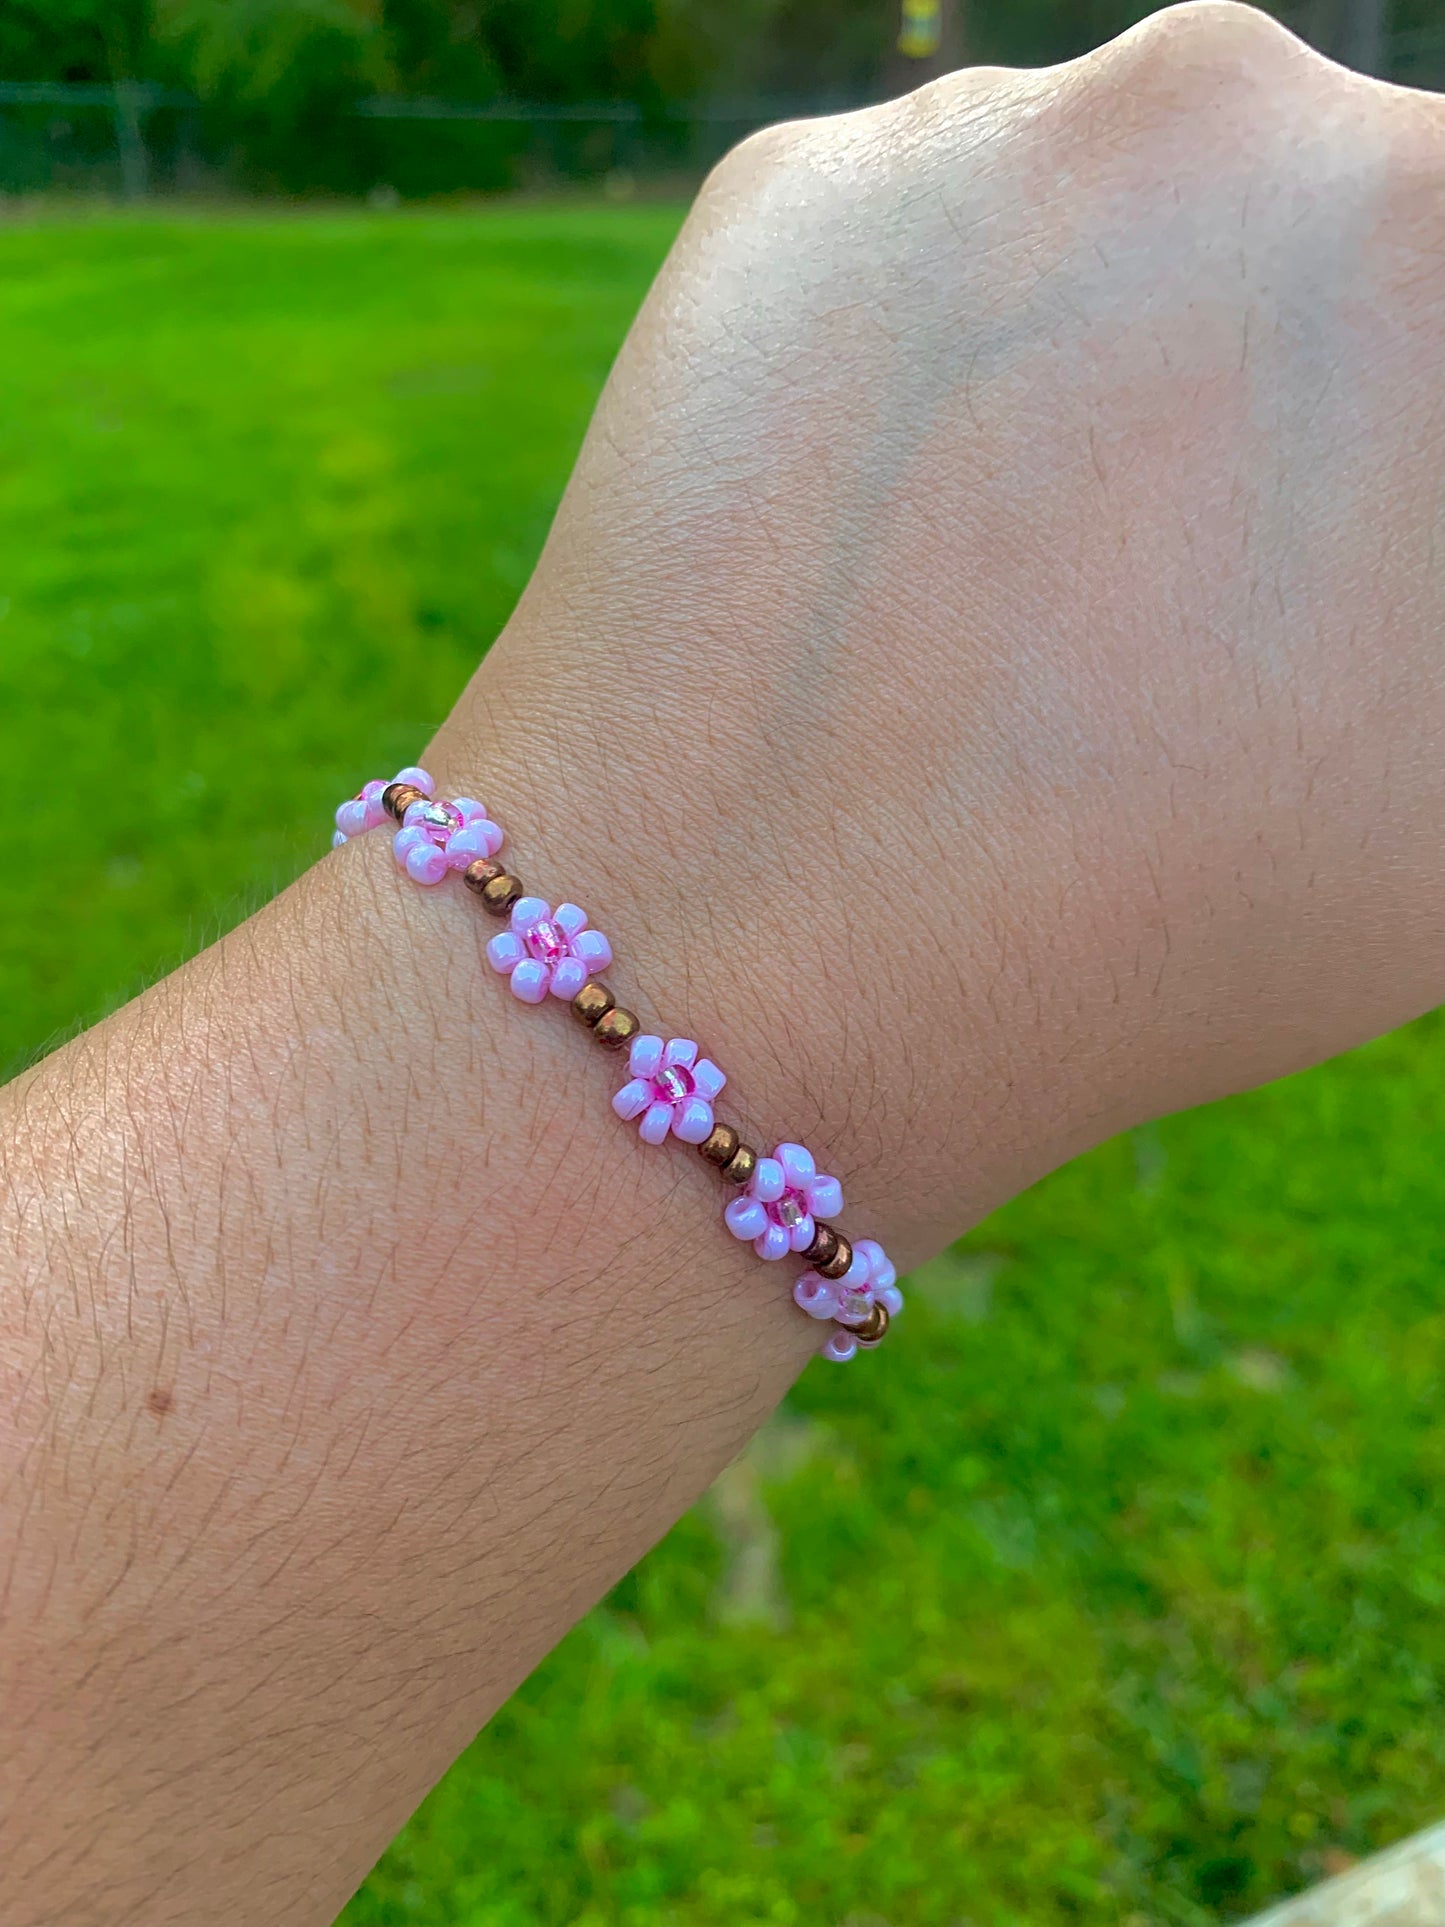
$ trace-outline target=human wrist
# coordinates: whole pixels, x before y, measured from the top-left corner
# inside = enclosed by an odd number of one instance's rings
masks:
[[[543,677],[491,672],[490,662],[425,756],[446,787],[480,796],[509,826],[508,858],[539,894],[581,902],[619,952],[608,980],[649,1029],[696,1038],[728,1073],[727,1110],[754,1142],[801,1139],[844,1181],[855,1218],[912,1262],[1116,1121],[1129,1121],[1120,1106],[1102,1114],[1092,1065],[1051,1057],[1034,1031],[1039,1005],[1059,998],[1049,970],[1067,959],[1010,921],[1026,898],[1023,851],[1011,894],[994,889],[997,872],[974,851],[957,863],[914,845],[905,812],[880,811],[878,825],[848,824],[860,842],[790,841],[786,787],[754,780],[756,753],[734,718],[690,739],[690,754],[659,755],[659,745],[688,742],[664,692],[586,680],[582,704]],[[1000,932],[1014,951],[1004,972],[997,967]],[[511,659],[531,660],[530,640]]]

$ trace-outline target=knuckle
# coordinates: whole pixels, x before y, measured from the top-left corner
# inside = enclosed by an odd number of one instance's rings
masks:
[[[1158,12],[1068,68],[1059,70],[1059,110],[1073,133],[1093,133],[1137,153],[1178,152],[1184,143],[1200,166],[1206,153],[1266,153],[1286,133],[1292,141],[1303,121],[1340,94],[1340,84],[1351,79],[1267,15],[1236,0],[1191,0]]]
[[[1282,70],[1302,60],[1325,65],[1298,38],[1269,15],[1238,0],[1188,0],[1155,13],[1087,58],[1103,73],[1126,84],[1155,84],[1171,92],[1190,80],[1210,89],[1231,83],[1277,85]]]

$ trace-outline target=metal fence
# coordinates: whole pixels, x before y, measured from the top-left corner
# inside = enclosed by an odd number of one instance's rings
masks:
[[[857,99],[759,96],[665,107],[649,112],[626,100],[554,104],[500,99],[478,103],[410,96],[379,96],[358,101],[349,116],[358,131],[349,144],[362,150],[360,165],[375,185],[405,194],[498,189],[539,179],[600,177],[620,171],[701,170],[744,133],[782,118],[837,111],[863,103]],[[145,83],[106,85],[0,81],[0,194],[19,195],[69,190],[140,199],[155,193],[224,191],[237,185],[225,158],[206,150],[201,103],[188,94]]]

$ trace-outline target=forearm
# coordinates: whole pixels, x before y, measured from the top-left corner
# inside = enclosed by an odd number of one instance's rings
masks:
[[[417,893],[377,839],[340,852],[224,941],[4,1094],[3,1291],[6,1802],[18,1830],[0,1859],[6,1922],[320,1921],[334,1911],[427,1787],[560,1634],[683,1510],[766,1414],[818,1341],[776,1273],[724,1234],[717,1187],[699,1160],[649,1151],[609,1113],[618,1062],[593,1048],[559,1005],[530,1012],[506,997],[480,954],[495,927],[459,886]],[[694,929],[688,939],[645,896],[669,869],[668,812],[643,808],[615,848],[586,806],[618,783],[592,760],[583,730],[516,718],[488,733],[486,678],[437,751],[451,787],[482,792],[512,828],[514,858],[538,884],[581,897],[618,945],[617,981],[651,1017],[699,1032],[731,1069],[742,1120],[776,1136],[804,1128],[850,1184],[853,1222],[916,1252],[931,1216],[926,1152],[917,1168],[877,1162],[876,1110],[906,1100],[891,1076],[887,1025],[858,1025],[837,966],[785,988],[769,969],[765,905],[716,960],[705,898],[674,890]]]

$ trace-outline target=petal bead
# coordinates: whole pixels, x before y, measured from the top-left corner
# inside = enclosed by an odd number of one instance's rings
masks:
[[[447,873],[448,867],[445,854],[423,840],[423,844],[409,848],[405,858],[405,867],[409,876],[419,883],[429,885],[439,883]]]
[[[789,1234],[791,1251],[798,1254],[806,1252],[812,1242],[815,1230],[815,1221],[810,1215],[804,1214],[792,1228]]]
[[[338,829],[333,831],[331,847],[334,849],[338,848],[347,843],[350,839],[340,830]]]
[[[855,1247],[852,1259],[839,1284],[842,1290],[866,1290],[869,1283],[870,1266],[867,1256],[858,1252]]]
[[[545,965],[529,957],[524,957],[511,972],[509,981],[512,992],[521,1001],[533,1005],[542,1003],[547,995],[549,973]]]
[[[519,934],[524,934],[538,923],[549,918],[551,909],[546,900],[533,896],[523,896],[516,901],[512,909],[510,921],[512,930]]]
[[[767,1217],[762,1205],[753,1197],[741,1196],[733,1199],[727,1206],[724,1213],[725,1223],[734,1236],[743,1240],[752,1240],[761,1234],[767,1225]]]
[[[858,1349],[857,1339],[849,1332],[839,1327],[833,1334],[822,1349],[821,1355],[832,1362],[848,1362],[854,1358]]]
[[[664,1055],[664,1064],[671,1067],[691,1068],[697,1058],[698,1046],[691,1040],[674,1038],[668,1042]]]
[[[868,1273],[870,1285],[876,1290],[883,1287],[892,1287],[896,1282],[896,1269],[888,1258],[882,1246],[874,1239],[865,1238],[855,1241],[854,1251],[865,1256],[869,1269]]]
[[[695,1096],[686,1099],[673,1110],[672,1133],[682,1142],[690,1144],[702,1144],[712,1131],[714,1119],[712,1107],[705,1099]]]
[[[662,1037],[645,1033],[637,1036],[632,1040],[629,1056],[629,1068],[635,1077],[650,1078],[661,1066],[664,1047]]]
[[[781,1164],[776,1158],[763,1157],[759,1159],[750,1187],[751,1194],[762,1203],[774,1202],[782,1197],[786,1187],[785,1173]]]
[[[891,1317],[895,1317],[902,1311],[904,1302],[903,1294],[896,1284],[886,1284],[874,1287],[876,1299],[883,1305]]]
[[[614,1112],[625,1121],[631,1121],[641,1115],[651,1102],[651,1091],[649,1081],[640,1077],[634,1077],[615,1094],[611,1101]]]
[[[490,858],[500,849],[503,839],[499,828],[484,817],[470,820],[452,834],[446,844],[446,854],[453,867],[462,868],[477,858]]]
[[[511,932],[504,932],[490,939],[486,946],[486,955],[493,969],[504,974],[512,972],[522,961],[526,953],[521,940]]]
[[[570,1000],[581,990],[589,975],[588,968],[585,962],[575,957],[569,957],[561,960],[551,967],[551,995]]]
[[[358,798],[342,803],[335,813],[336,828],[349,838],[364,834],[371,827],[366,803]]]
[[[815,1217],[831,1218],[842,1211],[844,1203],[842,1187],[836,1178],[825,1175],[818,1175],[806,1181],[802,1187],[811,1214]]]
[[[487,812],[483,806],[474,799],[467,797],[456,797],[451,799],[453,805],[460,813],[464,823],[486,816]]]
[[[429,797],[435,793],[435,782],[428,772],[418,766],[406,766],[392,779],[393,783],[407,784],[419,789]]]
[[[644,1141],[655,1146],[665,1141],[672,1123],[672,1104],[660,1102],[650,1103],[639,1124],[639,1134]]]
[[[710,1059],[702,1058],[692,1068],[693,1082],[698,1095],[710,1102],[714,1101],[726,1084],[726,1076]]]
[[[787,1256],[791,1248],[789,1232],[782,1226],[769,1223],[763,1231],[754,1241],[754,1250],[763,1261],[774,1262]]]
[[[815,1319],[830,1319],[835,1316],[838,1303],[835,1286],[810,1269],[800,1274],[793,1288],[793,1298],[799,1308]]]
[[[600,931],[583,929],[571,940],[575,954],[586,962],[591,972],[605,971],[613,962],[613,952],[609,941]]]
[[[800,1189],[816,1173],[816,1163],[811,1153],[802,1145],[788,1142],[779,1144],[774,1155],[782,1167],[789,1184]]]
[[[553,920],[568,938],[572,938],[585,928],[587,923],[586,913],[577,906],[569,902],[564,902],[557,907]]]

